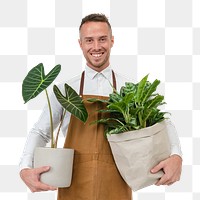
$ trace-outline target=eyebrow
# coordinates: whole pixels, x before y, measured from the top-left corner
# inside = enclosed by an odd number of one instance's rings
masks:
[[[101,39],[102,38],[107,38],[109,36],[106,35],[98,37]],[[94,37],[86,37],[83,39],[92,39]]]

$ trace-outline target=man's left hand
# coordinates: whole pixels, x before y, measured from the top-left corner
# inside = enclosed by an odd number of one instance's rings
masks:
[[[162,161],[157,165],[153,168],[151,169],[151,173],[156,173],[160,170],[162,169],[164,171],[164,175],[154,184],[158,186],[163,185],[168,185],[168,186],[180,180],[181,173],[182,167],[182,158],[180,156],[176,155],[173,155],[171,156],[165,160]]]

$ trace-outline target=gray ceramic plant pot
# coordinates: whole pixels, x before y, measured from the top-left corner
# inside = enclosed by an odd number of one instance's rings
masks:
[[[41,182],[42,182],[49,185],[60,188],[68,187],[71,185],[72,173],[73,166],[74,150],[72,149],[51,148],[44,147],[38,147],[35,149],[34,158],[34,166],[35,168],[45,166],[49,166],[51,167],[49,171],[45,173],[41,174]]]

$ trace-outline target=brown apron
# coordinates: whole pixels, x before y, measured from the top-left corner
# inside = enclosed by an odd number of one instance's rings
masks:
[[[91,98],[95,97],[105,99],[109,97],[87,95],[83,95],[83,100],[89,115],[87,122],[85,124],[76,118],[72,114],[69,125],[67,136],[65,141],[64,148],[71,148],[75,149],[75,153],[73,170],[72,183],[69,188],[58,188],[58,200],[132,200],[132,191],[122,178],[119,173],[114,162],[110,147],[108,142],[104,134],[104,125],[100,124],[95,124],[91,125],[90,123],[100,118],[102,114],[101,114],[96,111],[104,106],[106,106],[101,103],[91,103],[87,101],[87,98]],[[80,95],[84,94],[83,93],[84,79],[84,71],[81,78],[80,91]],[[113,85],[116,89],[116,84],[115,77],[113,72]]]

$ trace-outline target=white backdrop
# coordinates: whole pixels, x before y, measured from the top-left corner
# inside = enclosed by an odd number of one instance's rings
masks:
[[[86,15],[94,12],[103,13],[108,16],[112,26],[115,43],[112,50],[111,61],[112,67],[117,71],[131,78],[136,81],[150,72],[150,80],[159,79],[163,82],[160,90],[164,93],[167,104],[164,109],[172,113],[172,120],[175,124],[180,138],[183,154],[183,170],[181,181],[169,187],[160,187],[152,186],[133,194],[135,200],[178,200],[200,200],[200,194],[200,158],[198,154],[200,150],[200,130],[199,126],[200,112],[200,0],[97,0],[78,0],[74,1],[58,0],[0,0],[0,89],[1,93],[0,102],[0,122],[1,126],[0,135],[0,199],[11,200],[15,199],[26,200],[56,200],[56,192],[32,193],[27,189],[20,179],[18,173],[18,164],[28,132],[38,117],[45,101],[42,95],[36,100],[24,106],[21,94],[21,84],[28,70],[42,61],[47,70],[58,64],[62,64],[62,73],[57,80],[64,81],[79,73],[84,68],[85,62],[78,44],[78,28],[82,18]]]

